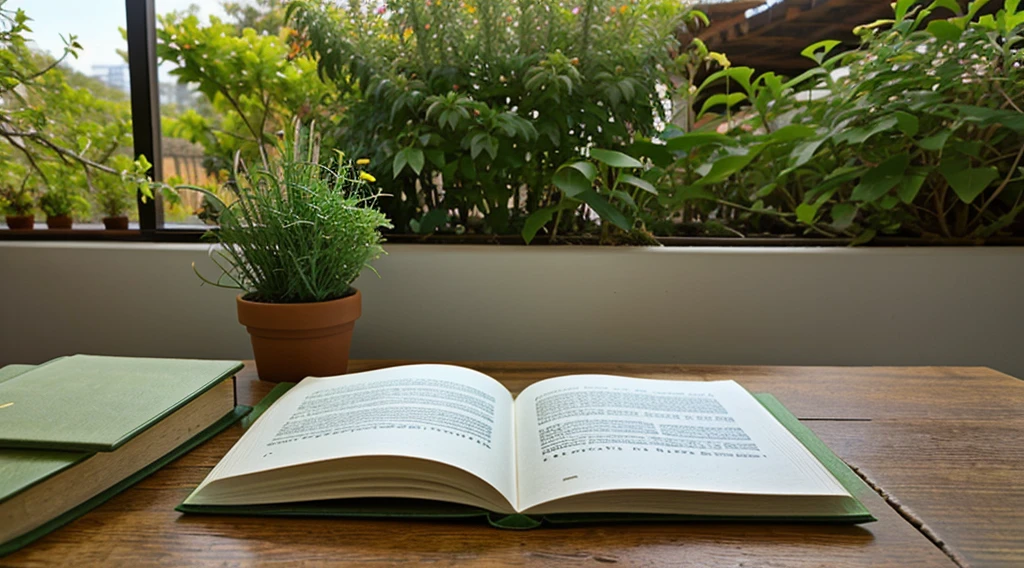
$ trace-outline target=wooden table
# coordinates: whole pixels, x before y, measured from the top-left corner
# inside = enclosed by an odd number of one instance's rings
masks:
[[[467,363],[501,380],[515,393],[537,379],[579,371],[692,380],[735,379],[752,392],[772,392],[877,490],[858,496],[880,521],[860,526],[760,523],[675,523],[549,528],[521,532],[497,530],[482,523],[387,520],[374,521],[185,516],[173,510],[241,435],[241,427],[234,427],[81,518],[1,561],[0,565],[149,565],[285,563],[459,564],[573,566],[617,564],[624,566],[1024,566],[1024,382],[985,368],[946,368],[729,367],[621,364]],[[238,391],[241,404],[256,403],[273,385],[256,381],[250,365],[239,377]],[[400,364],[396,361],[357,361],[352,371]]]

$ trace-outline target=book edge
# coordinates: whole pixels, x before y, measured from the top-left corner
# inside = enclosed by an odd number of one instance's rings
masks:
[[[10,554],[80,517],[177,459],[221,432],[248,414],[250,407],[238,405],[222,418],[170,452],[159,458],[144,468],[125,478],[106,490],[38,527],[5,543],[0,543],[0,557]]]

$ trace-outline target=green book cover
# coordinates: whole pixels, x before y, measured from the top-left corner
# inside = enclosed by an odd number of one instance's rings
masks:
[[[35,365],[26,365],[12,364],[0,368],[0,383],[2,383],[35,368]]]
[[[609,513],[562,514],[533,517],[525,515],[504,515],[465,505],[435,501],[407,499],[365,498],[262,505],[221,506],[180,504],[176,509],[180,512],[189,513],[259,516],[307,517],[443,519],[485,518],[494,527],[508,529],[532,529],[544,524],[557,525],[622,522],[670,522],[705,520],[842,523],[863,523],[877,520],[859,500],[859,496],[872,491],[869,486],[771,394],[755,393],[754,397],[814,455],[850,493],[856,501],[842,514],[827,518],[775,517],[725,517],[719,516]],[[250,425],[276,400],[294,385],[283,383],[268,394],[246,419]]]
[[[242,368],[241,362],[176,359],[141,358],[74,355],[32,369],[16,368],[6,380],[0,380],[0,447],[80,451],[112,451],[139,433]]]

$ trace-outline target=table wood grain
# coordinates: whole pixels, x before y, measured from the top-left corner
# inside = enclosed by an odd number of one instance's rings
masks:
[[[858,496],[880,521],[858,526],[782,523],[689,523],[613,524],[520,531],[499,531],[479,522],[257,518],[181,515],[172,509],[200,482],[243,432],[236,425],[88,514],[22,550],[0,560],[3,566],[121,565],[376,564],[583,566],[615,564],[632,566],[1024,566],[1024,480],[1019,473],[1024,463],[1024,383],[986,368],[871,368],[684,366],[677,365],[463,362],[496,378],[515,393],[536,380],[571,373],[605,373],[654,378],[698,380],[735,379],[753,392],[772,392],[877,489]],[[237,379],[240,404],[255,404],[273,385],[256,380],[250,363]],[[405,363],[398,361],[355,361],[353,372]]]

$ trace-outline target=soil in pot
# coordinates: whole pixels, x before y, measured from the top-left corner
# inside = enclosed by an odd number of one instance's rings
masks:
[[[128,216],[115,216],[111,217],[104,217],[102,220],[106,230],[127,230],[129,221]]]
[[[14,230],[30,230],[34,228],[34,216],[22,215],[9,215],[4,218],[9,229]]]
[[[57,216],[49,216],[46,218],[46,222],[49,229],[72,229],[73,220],[70,215],[59,215]]]
[[[246,301],[240,295],[237,300],[239,322],[246,326],[250,334],[258,375],[261,380],[276,382],[296,382],[308,376],[332,376],[347,373],[351,339],[355,322],[361,314],[361,293],[357,291],[352,295],[331,301],[314,303],[276,304]]]

